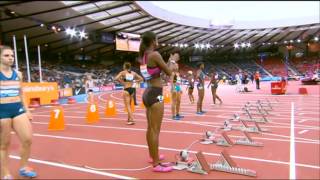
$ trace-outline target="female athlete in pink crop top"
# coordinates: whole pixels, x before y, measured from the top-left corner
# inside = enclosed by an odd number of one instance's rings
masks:
[[[159,154],[159,139],[160,129],[163,117],[164,112],[164,108],[162,92],[162,81],[160,77],[161,69],[169,76],[171,75],[171,71],[166,65],[161,55],[155,50],[158,44],[156,34],[152,32],[148,31],[141,35],[141,41],[139,49],[139,55],[142,59],[142,62],[140,68],[141,73],[145,80],[147,80],[148,85],[143,94],[143,102],[146,108],[146,114],[148,125],[147,129],[146,136],[149,152],[150,160],[149,162],[153,164],[153,171],[158,172],[168,172],[172,171],[172,167],[166,165],[159,162],[165,157]]]
[[[150,80],[151,78],[160,77],[161,70],[158,66],[154,67],[151,67],[147,65],[147,57],[147,53],[144,53],[143,61],[143,65],[146,65],[146,67],[147,71],[145,72],[144,73],[142,69],[141,72],[143,76],[145,79],[146,80]]]

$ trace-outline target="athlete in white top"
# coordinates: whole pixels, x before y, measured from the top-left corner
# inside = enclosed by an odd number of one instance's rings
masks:
[[[89,103],[93,104],[94,102],[93,87],[94,89],[94,81],[91,76],[92,75],[87,75],[87,79],[85,83],[85,88],[88,98]]]

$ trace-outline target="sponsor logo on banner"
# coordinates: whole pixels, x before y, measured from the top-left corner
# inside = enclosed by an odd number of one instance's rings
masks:
[[[55,87],[53,86],[25,86],[27,87],[23,87],[23,91],[26,92],[38,92],[40,91],[45,92],[54,91],[55,89]]]
[[[35,98],[39,98],[40,100],[40,104],[50,104],[51,102],[51,100],[58,99],[59,95],[58,86],[56,82],[43,82],[41,83],[32,82],[28,83],[22,83],[22,88],[23,96],[29,106],[31,99]]]
[[[86,92],[85,93],[85,88],[83,87],[79,88],[75,88],[74,91],[74,95],[76,95],[85,94]]]

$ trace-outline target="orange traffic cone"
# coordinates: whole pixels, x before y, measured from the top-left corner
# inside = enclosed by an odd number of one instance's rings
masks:
[[[91,124],[99,121],[99,115],[98,108],[96,104],[89,104],[87,110],[87,114],[86,123]]]
[[[140,104],[140,108],[145,109],[144,103],[142,101]]]
[[[116,108],[114,102],[111,100],[109,100],[107,104],[106,110],[105,113],[106,116],[115,116],[116,114]]]
[[[54,107],[51,112],[50,120],[48,130],[52,130],[54,131],[59,130],[63,130],[65,129],[64,116],[64,112],[62,107],[60,106],[56,106],[58,107]]]
[[[167,92],[166,91],[164,98],[164,103],[167,104],[171,102],[170,94]]]

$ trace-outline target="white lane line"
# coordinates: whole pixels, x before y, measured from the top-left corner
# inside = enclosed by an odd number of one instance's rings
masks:
[[[294,123],[294,102],[291,102],[291,121],[290,138],[290,179],[296,179],[296,171],[295,152],[295,140]]]
[[[298,134],[303,134],[309,131],[310,130],[301,130],[303,131],[299,131]]]
[[[85,168],[64,164],[53,162],[36,159],[30,158],[29,161],[32,162],[40,164],[43,164],[51,166],[59,167],[67,169],[71,169],[72,170],[84,172],[94,174],[100,175],[108,177],[111,177],[119,179],[137,179],[133,177],[132,177],[115,174],[106,172],[98,171]],[[17,159],[20,160],[20,157],[12,155],[9,155],[9,157],[13,159]]]
[[[213,117],[226,118],[230,118],[230,116],[213,115],[205,115],[203,116],[209,117]],[[121,100],[123,99],[113,96],[115,95],[114,93],[110,93],[110,96],[115,99]],[[105,94],[101,94],[98,96],[98,100],[99,99],[104,102],[106,102],[106,100],[102,99],[102,96]],[[276,117],[272,118],[273,120],[278,119],[276,120],[281,119],[289,119],[286,117],[281,118],[279,117]],[[320,129],[317,127],[310,127],[308,128],[314,129]],[[115,103],[121,106],[124,106],[123,103]],[[273,127],[278,128],[283,128],[278,126],[273,126]],[[138,113],[133,113],[136,115],[141,115]],[[241,111],[236,111],[233,113],[237,113]],[[145,114],[142,114],[142,116],[145,116]],[[211,110],[206,110],[209,111],[213,111]],[[144,109],[140,109],[138,110],[142,110]],[[222,111],[225,112],[225,110]],[[290,123],[286,124],[289,125],[289,124]],[[102,108],[104,108],[103,106]],[[127,114],[126,112],[125,114]],[[270,127],[272,127],[271,125]],[[289,128],[288,126],[287,128]],[[305,127],[307,128],[309,127]],[[192,116],[192,113],[191,114]]]
[[[146,132],[146,129],[144,128],[135,128],[121,127],[111,126],[93,125],[87,125],[77,124],[73,124],[67,123],[69,124],[65,124],[66,126],[81,127],[98,128],[105,129],[109,129],[129,131],[139,131]],[[165,130],[161,130],[161,133],[175,134],[194,135],[201,136],[205,133],[186,131],[177,131]],[[290,142],[290,140],[288,139],[283,139],[269,138],[255,137],[251,137],[254,139],[264,140],[271,141],[286,142]],[[308,141],[304,141],[296,140],[297,143],[314,144],[320,144],[320,142]],[[34,122],[34,121],[31,123],[35,124],[44,125],[48,125],[48,123],[44,122]],[[242,136],[229,135],[230,137],[241,138]]]
[[[163,122],[168,123],[183,123],[197,125],[201,126],[214,127],[221,127],[222,121],[220,122],[214,123],[216,122],[197,121],[191,121],[185,120],[179,121],[175,121],[169,118],[165,117],[163,118]],[[295,129],[306,129],[318,131],[320,128],[318,127],[303,126],[299,126]],[[268,125],[263,125],[263,127],[269,128],[284,129],[288,129],[291,127],[285,126],[276,126]],[[84,119],[85,119],[85,116],[76,116],[66,115],[63,117],[67,118]],[[116,117],[112,118],[108,117],[104,118],[105,117],[100,117],[100,119],[110,120],[108,119],[124,120],[122,119],[126,117]],[[145,114],[143,113],[134,113],[134,116],[140,116],[145,117]],[[44,117],[50,117],[50,115],[46,115],[36,114],[35,117],[37,116]],[[146,122],[146,120],[135,119],[135,121],[140,122]],[[120,113],[124,111],[119,111],[121,112],[116,114],[119,115],[127,115],[127,113]],[[102,112],[101,114],[103,114]]]
[[[119,145],[132,147],[143,148],[147,149],[148,147],[147,145],[133,144],[119,142],[111,141],[99,140],[93,139],[79,138],[75,137],[59,136],[42,134],[34,133],[33,136],[44,137],[54,138],[57,139],[70,140],[83,141],[96,143],[109,144]],[[273,160],[264,159],[256,158],[241,156],[236,156],[232,155],[231,157],[238,159],[256,161],[261,162],[265,162],[269,163],[278,164],[290,165],[290,163],[289,162]],[[320,169],[320,167],[316,165],[315,165],[296,163],[296,166],[309,168],[316,169]],[[179,152],[183,150],[183,149],[168,148],[164,147],[159,147],[159,149],[164,150]],[[217,153],[213,153],[203,152],[204,154],[212,156],[219,156],[221,155]],[[188,152],[196,154],[197,152],[198,151],[193,151],[191,150]]]

